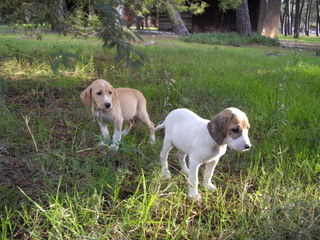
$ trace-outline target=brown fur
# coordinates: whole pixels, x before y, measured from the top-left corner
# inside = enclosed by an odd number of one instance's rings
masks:
[[[225,110],[215,116],[214,116],[207,126],[209,132],[211,136],[217,143],[217,144],[222,145],[224,140],[227,136],[231,136],[234,140],[235,139],[242,135],[242,131],[243,129],[247,129],[251,128],[247,120],[241,119],[238,115],[234,115],[230,110]],[[238,131],[232,131],[235,130],[238,129]]]
[[[154,124],[150,120],[148,114],[146,110],[146,100],[141,92],[137,90],[129,88],[115,88],[108,82],[102,79],[98,79],[85,89],[80,95],[82,101],[86,106],[90,108],[92,112],[97,118],[101,127],[103,124],[102,122],[108,121],[113,122],[116,130],[121,132],[123,122],[128,123],[130,129],[133,123],[132,118],[136,116],[144,123],[149,127],[149,131],[150,135],[154,135]]]

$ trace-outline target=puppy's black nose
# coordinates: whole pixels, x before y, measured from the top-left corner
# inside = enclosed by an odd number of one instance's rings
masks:
[[[245,149],[250,149],[251,147],[251,145],[247,144],[245,144]]]
[[[107,109],[111,107],[111,103],[105,103],[105,106]]]

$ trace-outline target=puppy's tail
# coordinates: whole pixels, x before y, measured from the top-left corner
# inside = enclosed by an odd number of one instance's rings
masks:
[[[162,123],[155,128],[155,131],[165,128],[165,121],[162,122]]]

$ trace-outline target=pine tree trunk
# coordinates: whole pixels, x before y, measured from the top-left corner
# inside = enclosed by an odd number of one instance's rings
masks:
[[[252,31],[250,18],[249,13],[248,4],[247,0],[242,0],[242,1],[238,6],[236,10],[236,17],[237,31],[239,35],[246,35],[251,37],[252,35]]]
[[[320,26],[320,19],[319,6],[320,2],[319,4],[319,0],[316,0],[317,15],[316,26],[316,36],[319,36]]]
[[[295,9],[296,10],[295,13],[295,17],[294,32],[294,38],[299,38],[300,24],[299,12],[300,10],[300,0],[296,0]]]
[[[302,0],[302,4],[300,0],[296,0],[295,10],[296,10],[295,16],[294,33],[294,38],[299,38],[300,30],[300,26],[302,10],[303,10],[304,2],[306,0]]]
[[[188,35],[190,34],[183,21],[181,17],[172,0],[167,0],[165,6],[167,11],[168,17],[171,23],[172,27],[174,33],[180,35]]]
[[[137,15],[135,16],[136,20],[136,29],[141,30],[139,29],[143,29],[142,20],[143,19],[139,16]]]
[[[307,2],[307,6],[305,20],[305,35],[308,36],[310,35],[310,22],[311,12],[312,0],[308,0]]]
[[[290,27],[291,29],[291,23],[290,19],[291,21],[290,10],[290,0],[285,0],[285,11],[284,28],[284,35],[287,36],[291,34]]]
[[[280,22],[281,8],[281,0],[261,0],[260,3],[259,17],[258,24],[258,33],[264,36],[272,38],[277,38],[278,36],[279,31],[278,27]]]
[[[295,6],[294,2],[292,2],[291,7],[291,15],[290,13],[291,18],[290,29],[290,34],[288,35],[292,35],[293,32],[292,32],[294,21],[294,19],[293,19],[295,15],[294,14],[294,6]]]
[[[146,15],[144,18],[144,22],[145,28],[149,28],[149,15]]]
[[[55,32],[59,32],[61,31],[61,27],[59,23],[60,22],[59,19],[63,18],[65,14],[66,16],[68,11],[67,9],[67,5],[66,0],[57,0],[59,1],[52,2],[52,3],[54,7],[54,14],[53,12],[54,20],[54,24],[51,24],[51,30]]]

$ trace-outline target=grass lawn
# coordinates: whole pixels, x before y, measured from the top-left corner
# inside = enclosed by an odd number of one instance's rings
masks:
[[[299,39],[296,39],[292,36],[294,35],[287,36],[283,36],[285,35],[281,34],[277,37],[279,37],[279,40],[294,41],[300,42],[302,43],[319,44],[320,44],[320,37],[318,36],[313,35],[309,36],[301,35],[300,34]]]
[[[319,145],[320,89],[320,59],[314,50],[257,46],[236,47],[183,42],[173,37],[148,35],[144,42],[135,42],[136,47],[147,54],[150,60],[140,69],[129,69],[113,64],[114,51],[101,49],[102,43],[95,39],[86,40],[54,35],[43,35],[42,40],[13,34],[3,33],[0,37],[0,142],[0,239],[320,239],[320,149]],[[98,146],[100,134],[98,125],[80,100],[79,95],[96,78],[104,78],[116,87],[133,87],[143,92],[148,102],[148,110],[151,120],[157,125],[172,109],[185,107],[208,119],[227,107],[237,107],[247,113],[251,125],[250,137],[254,146],[250,151],[240,154],[230,149],[217,166],[213,179],[217,192],[206,192],[200,182],[202,202],[193,202],[187,197],[188,189],[186,177],[182,174],[174,151],[169,155],[172,177],[169,181],[161,176],[159,154],[162,146],[163,132],[157,132],[157,142],[154,146],[148,144],[148,129],[137,120],[131,132],[123,138],[119,152],[112,152],[105,147]]]

